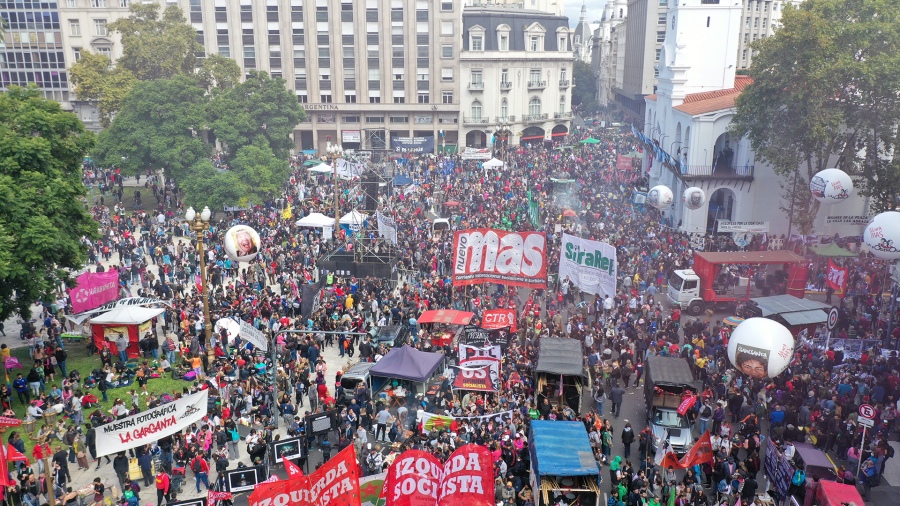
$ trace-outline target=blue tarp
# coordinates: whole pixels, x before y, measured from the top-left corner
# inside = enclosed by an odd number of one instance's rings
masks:
[[[532,444],[531,450],[532,468],[540,476],[592,476],[599,475],[599,471],[584,424],[576,421],[572,422],[540,420],[533,420],[531,424],[530,440]]]
[[[402,175],[398,175],[393,179],[393,184],[396,186],[402,186],[407,185],[413,183],[412,179],[406,176]]]

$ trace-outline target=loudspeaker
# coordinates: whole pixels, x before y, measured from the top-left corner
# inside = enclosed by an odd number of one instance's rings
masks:
[[[379,192],[379,177],[372,171],[367,171],[362,175],[361,187],[364,194],[364,206],[366,211],[375,211],[377,208]]]

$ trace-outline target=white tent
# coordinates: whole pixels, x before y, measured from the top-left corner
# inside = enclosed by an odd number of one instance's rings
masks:
[[[486,169],[489,168],[497,168],[505,166],[504,162],[496,158],[491,158],[491,159],[483,163],[482,167]]]
[[[312,213],[295,222],[295,225],[301,227],[331,228],[334,226],[334,219],[323,214],[319,213]]]
[[[158,308],[134,306],[125,306],[112,309],[105,313],[91,319],[91,324],[113,324],[130,325],[143,323],[165,312],[164,308]]]
[[[370,217],[363,213],[358,212],[357,210],[353,210],[345,215],[340,219],[340,223],[346,225],[361,225]]]
[[[320,164],[309,168],[308,171],[318,173],[333,173],[333,168],[329,165],[324,162]]]

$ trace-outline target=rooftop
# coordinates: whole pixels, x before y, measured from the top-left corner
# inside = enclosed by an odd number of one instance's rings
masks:
[[[745,87],[753,82],[752,77],[739,75],[735,77],[734,87],[729,89],[720,90],[690,94],[686,96],[683,103],[673,108],[692,116],[733,108],[735,104],[735,100],[741,93]]]

